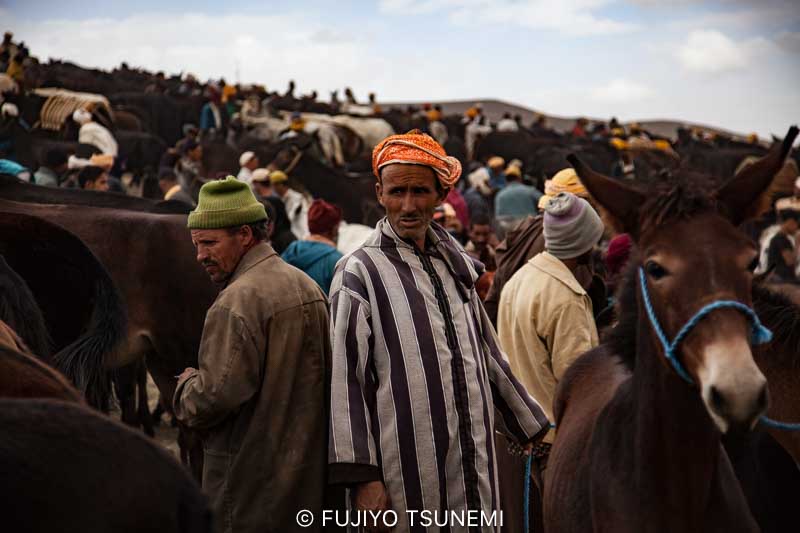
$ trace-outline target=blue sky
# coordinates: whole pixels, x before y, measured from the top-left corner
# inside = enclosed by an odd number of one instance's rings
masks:
[[[316,88],[326,98],[329,90],[351,85],[360,98],[374,90],[380,99],[393,101],[498,98],[562,116],[620,117],[624,120],[661,118],[699,122],[738,131],[783,134],[791,123],[800,121],[800,3],[796,0],[658,0],[432,0],[224,2],[142,0],[138,2],[0,0],[0,19],[42,59],[61,57],[89,66],[111,68],[123,61],[155,70],[191,72],[203,78],[219,76],[281,88],[293,77],[302,93]]]

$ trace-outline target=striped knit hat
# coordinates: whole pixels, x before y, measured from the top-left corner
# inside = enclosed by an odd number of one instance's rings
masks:
[[[570,259],[578,257],[592,249],[602,236],[604,231],[604,226],[599,216],[587,201],[570,193],[562,192],[553,197],[545,208],[545,212],[543,220],[543,232],[545,240],[545,247],[548,252],[559,259]]]
[[[229,175],[225,180],[213,181],[206,184],[200,189],[198,207],[193,211],[189,213],[187,225],[189,229],[218,229],[254,223],[268,219],[263,205],[257,201],[248,184],[240,181]]]

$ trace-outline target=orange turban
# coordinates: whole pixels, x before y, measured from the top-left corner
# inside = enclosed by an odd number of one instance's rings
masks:
[[[413,164],[426,166],[434,170],[440,183],[445,188],[452,188],[460,177],[462,169],[458,159],[447,155],[443,147],[431,137],[417,130],[413,130],[405,134],[387,137],[374,148],[372,156],[372,166],[374,174],[380,180],[380,170],[384,167],[391,164]]]

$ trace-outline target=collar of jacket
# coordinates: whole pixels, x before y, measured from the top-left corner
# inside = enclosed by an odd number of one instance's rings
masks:
[[[225,288],[228,286],[250,269],[259,263],[277,254],[271,246],[265,242],[261,242],[252,247],[240,260],[232,275],[225,284]]]
[[[529,262],[533,267],[547,274],[561,282],[578,295],[586,295],[586,292],[566,265],[560,260],[547,251],[543,251],[532,258]]]
[[[437,256],[442,259],[460,286],[463,296],[468,294],[474,287],[476,281],[485,270],[483,264],[469,256],[444,228],[432,221],[427,230],[426,243],[426,251],[434,251]],[[365,243],[363,247],[388,248],[403,248],[414,251],[417,247],[397,235],[386,217],[379,221],[373,234]],[[465,299],[469,299],[467,295]]]

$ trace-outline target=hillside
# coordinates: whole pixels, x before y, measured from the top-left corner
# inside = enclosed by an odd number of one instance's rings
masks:
[[[476,100],[446,101],[433,101],[428,103],[441,105],[445,114],[462,114],[470,107],[476,103],[481,103],[485,113],[491,121],[498,121],[506,111],[513,115],[520,114],[524,125],[531,123],[540,112],[515,104],[493,99],[478,99]],[[707,125],[663,119],[649,119],[636,121],[646,129],[657,135],[675,139],[677,127],[698,127],[705,130],[745,138],[746,135]],[[577,117],[565,117],[545,114],[550,126],[559,131],[566,131],[572,128]],[[395,106],[400,107],[411,105],[421,106],[424,102],[396,102],[386,103],[380,102],[382,106],[389,107]],[[591,121],[608,120],[612,117],[585,117]]]

